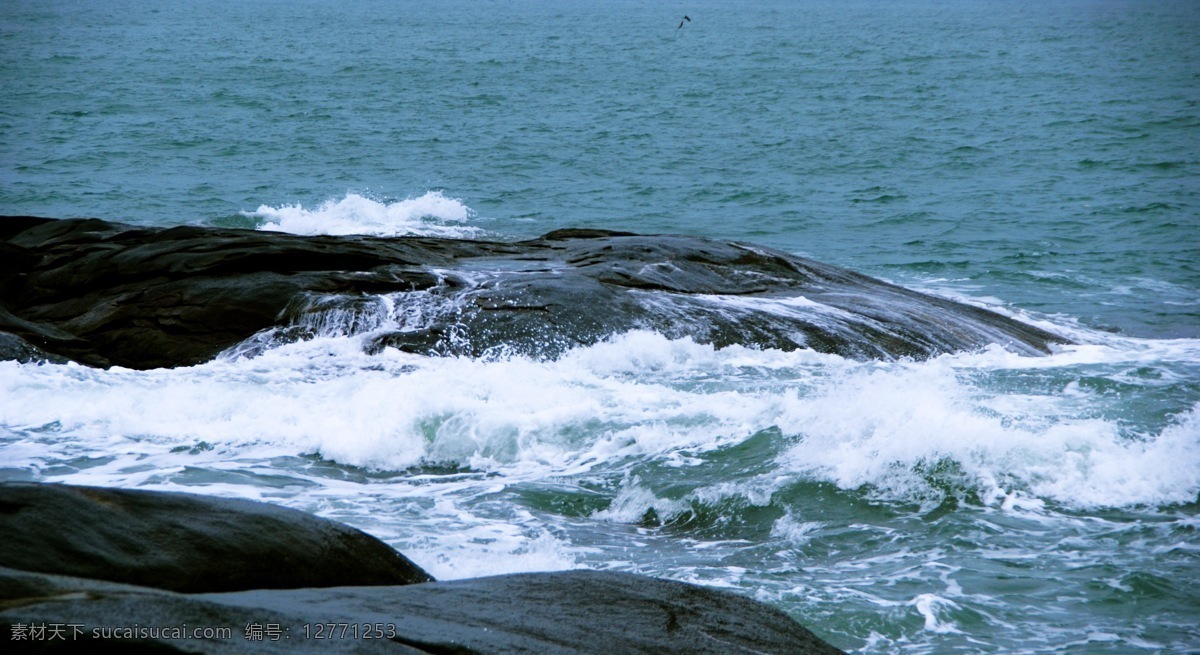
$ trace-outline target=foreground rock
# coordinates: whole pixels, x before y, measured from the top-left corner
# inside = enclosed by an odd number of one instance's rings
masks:
[[[692,655],[776,654],[797,655],[841,653],[781,612],[731,593],[628,574],[585,571],[525,574],[394,587],[351,587],[190,595],[84,579],[0,569],[0,627],[6,635],[38,626],[60,627],[64,637],[56,643],[43,639],[10,644],[31,651],[93,648],[114,641],[123,651],[210,653],[323,652],[454,654],[589,654],[642,653]],[[162,632],[183,625],[189,630],[226,629],[224,633]],[[135,628],[142,632],[114,631],[111,627]]]
[[[3,483],[0,492],[0,565],[24,570],[114,581],[181,592],[214,592],[240,590],[364,585],[400,585],[432,581],[431,575],[381,541],[356,529],[287,508],[244,500],[117,489],[24,483]]]
[[[767,653],[796,655],[841,653],[780,611],[732,593],[629,574],[586,571],[525,574],[467,580],[387,586],[332,586],[301,588],[291,582],[256,590],[254,575],[225,579],[223,587],[250,586],[225,593],[182,593],[127,583],[147,578],[135,563],[140,556],[150,557],[145,569],[162,560],[146,544],[166,544],[162,535],[176,534],[171,552],[193,550],[188,541],[199,540],[213,546],[229,535],[233,544],[246,545],[235,525],[256,523],[280,510],[249,502],[232,502],[180,494],[4,483],[0,511],[5,517],[29,512],[48,517],[56,505],[68,508],[62,517],[70,518],[80,495],[112,509],[65,523],[20,520],[2,525],[6,538],[30,530],[49,531],[21,545],[0,547],[0,638],[9,640],[4,652],[95,652],[96,647],[115,646],[122,652],[252,653],[273,652],[321,652],[463,654],[597,654],[630,653],[695,654]],[[198,570],[217,576],[222,565],[245,569],[235,549],[212,548],[210,561],[189,557]],[[315,553],[297,559],[296,549],[267,538],[280,562],[291,562],[298,583],[315,560],[330,565]],[[226,520],[206,535],[193,518],[205,502]],[[94,553],[99,563],[91,570],[85,560]],[[103,580],[80,575],[80,570],[102,574]],[[25,552],[43,546],[48,553]]]
[[[782,349],[808,348],[855,358],[927,357],[996,343],[1026,355],[1044,353],[1062,338],[989,311],[914,292],[845,270],[758,246],[688,237],[635,235],[593,230],[561,230],[531,241],[512,243],[430,238],[306,237],[254,231],[195,227],[149,229],[95,220],[0,217],[0,330],[13,336],[0,343],[0,355],[23,360],[55,355],[91,365],[148,368],[197,364],[236,346],[242,354],[317,334],[362,334],[368,351],[391,347],[422,354],[478,356],[498,352],[547,357],[633,329],[646,329],[724,347],[733,344]]]

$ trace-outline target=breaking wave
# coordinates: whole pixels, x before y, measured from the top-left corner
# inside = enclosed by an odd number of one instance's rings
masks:
[[[429,191],[422,196],[389,202],[381,202],[352,192],[339,199],[330,199],[314,208],[307,208],[299,204],[284,205],[277,207],[263,205],[253,212],[242,212],[245,216],[263,221],[258,229],[304,235],[428,236],[462,238],[479,236],[485,231],[468,223],[475,213],[460,200],[446,196],[441,191]]]

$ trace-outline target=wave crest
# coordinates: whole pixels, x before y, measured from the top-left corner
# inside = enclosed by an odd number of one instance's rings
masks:
[[[438,191],[430,191],[421,196],[392,202],[381,202],[351,192],[340,199],[330,199],[315,208],[306,208],[299,203],[274,207],[263,205],[253,212],[242,212],[243,216],[266,220],[257,229],[304,235],[430,236],[460,238],[475,237],[485,232],[479,228],[466,224],[475,213],[459,199],[451,198]]]

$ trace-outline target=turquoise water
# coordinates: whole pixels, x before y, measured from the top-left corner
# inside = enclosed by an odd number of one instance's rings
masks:
[[[836,645],[859,652],[1173,652],[1200,647],[1200,154],[1200,4],[1191,1],[635,2],[34,2],[5,0],[0,18],[0,214],[95,217],[150,225],[219,224],[313,233],[433,234],[514,240],[573,225],[751,240],[1009,313],[1080,341],[1047,358],[1021,358],[995,349],[919,362],[865,363],[816,354],[712,348],[635,332],[553,362],[426,360],[394,352],[367,357],[347,330],[248,359],[229,357],[195,368],[142,373],[0,363],[0,477],[188,490],[269,499],[344,520],[383,537],[441,577],[572,567],[618,568],[730,587],[782,607]]]

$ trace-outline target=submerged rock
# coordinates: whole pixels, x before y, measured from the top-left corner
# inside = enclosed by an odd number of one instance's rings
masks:
[[[376,551],[383,545],[350,528],[260,503],[159,492],[20,483],[0,485],[0,627],[9,652],[90,651],[105,641],[125,652],[248,653],[275,652],[315,652],[609,655],[613,653],[709,654],[752,653],[833,655],[840,652],[779,610],[729,592],[625,573],[582,571],[523,574],[454,581],[387,584],[389,557]],[[224,593],[178,593],[218,589]],[[393,559],[408,560],[388,548]]]
[[[856,358],[922,358],[997,344],[1023,354],[1039,354],[1065,339],[990,311],[915,292],[843,269],[751,244],[678,236],[646,236],[598,230],[559,230],[530,241],[503,242],[414,237],[397,238],[309,236],[204,227],[141,228],[93,219],[56,220],[27,217],[0,217],[0,328],[40,351],[94,366],[169,367],[200,363],[228,350],[247,355],[283,342],[324,334],[362,334],[368,351],[392,347],[419,354],[480,356],[498,352],[549,358],[628,330],[645,329],[713,344],[788,349],[804,348]]]
[[[344,525],[287,508],[244,500],[216,498],[187,494],[29,483],[2,483],[0,493],[0,565],[23,570],[105,580],[183,592],[202,592],[358,585],[400,585],[432,581],[432,577],[415,564],[374,537]]]

